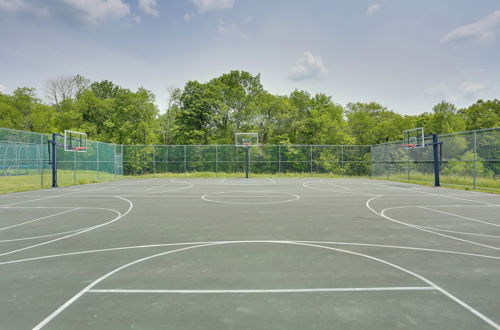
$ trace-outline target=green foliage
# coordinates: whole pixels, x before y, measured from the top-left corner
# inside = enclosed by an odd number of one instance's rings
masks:
[[[464,119],[467,130],[474,130],[484,128],[496,127],[500,127],[500,100],[496,99],[495,100],[487,101],[479,100],[474,104],[467,108],[460,111],[460,113]]]
[[[50,104],[43,103],[32,88],[19,88],[10,94],[0,93],[0,127],[49,133],[69,129],[87,132],[90,139],[122,144],[233,144],[235,132],[259,132],[260,144],[314,144],[318,145],[357,144],[367,145],[402,140],[402,130],[423,126],[427,133],[445,134],[451,132],[500,126],[500,100],[479,101],[467,108],[459,110],[452,104],[444,101],[433,107],[432,111],[413,116],[403,116],[377,103],[350,103],[345,107],[336,103],[332,97],[321,93],[312,95],[305,91],[295,90],[288,95],[273,95],[264,89],[260,76],[235,70],[205,82],[189,81],[182,89],[169,87],[170,101],[165,112],[161,115],[155,103],[155,96],[148,90],[141,88],[134,92],[106,80],[92,83],[83,76],[61,77],[48,81],[46,93]],[[333,156],[324,154],[325,162]]]

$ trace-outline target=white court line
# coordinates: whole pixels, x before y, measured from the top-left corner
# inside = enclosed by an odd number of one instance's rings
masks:
[[[458,234],[475,236],[491,238],[500,238],[500,236],[496,235],[481,234],[479,233],[464,232],[456,231],[441,229],[431,227],[416,225],[415,226],[420,228],[424,228],[437,231],[452,233]]]
[[[13,205],[35,201],[43,200],[60,197],[63,196],[74,194],[84,191],[86,192],[88,191],[92,191],[101,190],[105,188],[100,187],[102,188],[93,189],[89,189],[77,191],[75,191],[68,193],[56,195],[53,195],[41,198],[37,198],[35,199],[22,201],[6,204],[0,205],[0,207],[5,207]]]
[[[69,210],[64,211],[54,214],[49,215],[31,220],[20,223],[15,224],[13,225],[0,228],[0,231],[20,226],[42,220],[53,217],[59,215],[71,212],[80,209],[78,208],[74,208]]]
[[[404,206],[400,206],[387,208],[383,209],[384,213],[390,210],[410,208],[420,208],[445,214],[455,216],[469,220],[480,222],[489,225],[490,223],[478,220],[463,217],[458,215],[440,211],[431,208],[427,206],[417,205],[406,205]],[[422,228],[439,231],[460,234],[478,236],[496,238],[500,237],[500,236],[496,235],[481,234],[479,233],[464,232],[448,230],[435,228],[436,227],[431,227],[419,225],[406,223],[406,224],[417,227]],[[447,205],[448,207],[453,206],[453,207],[466,206],[485,207],[489,207],[489,205]],[[444,207],[444,205],[439,205],[439,207]],[[497,226],[498,225],[492,224],[491,225]],[[436,207],[438,206],[433,206]]]
[[[378,195],[373,197],[366,201],[365,205],[369,210],[378,215],[386,219],[399,224],[412,228],[425,232],[435,235],[448,238],[459,241],[488,248],[496,250],[500,250],[500,248],[471,241],[444,234],[438,233],[431,230],[425,229],[415,225],[408,224],[404,222],[391,218],[385,215],[385,211],[392,208],[383,209],[380,213],[376,211],[370,206],[370,202],[379,197],[383,197],[383,195]]]
[[[101,282],[107,278],[120,271],[130,266],[153,258],[159,256],[171,254],[173,253],[191,249],[204,246],[213,245],[211,244],[206,244],[202,245],[199,245],[181,248],[172,251],[164,252],[157,254],[144,258],[139,259],[127,264],[121,266],[115,269],[94,281],[67,301],[33,328],[33,330],[38,330],[42,328],[46,325],[58,315],[87,292]]]
[[[224,191],[222,192],[217,192],[205,194],[201,196],[201,199],[208,202],[228,204],[249,205],[260,205],[275,204],[292,202],[300,199],[301,197],[298,195],[293,193],[273,191],[252,191],[252,193],[262,193],[266,194],[269,193],[280,194],[283,196],[276,196],[279,197],[286,198],[287,195],[289,199],[277,201],[248,202],[235,202],[231,201],[217,200],[218,199],[222,199],[226,197],[231,198],[235,198],[230,195],[226,196],[221,194],[232,193],[249,193],[246,191],[232,191],[230,192]],[[241,196],[242,199],[248,196]],[[261,196],[266,196],[265,194]]]
[[[490,205],[496,206],[500,206],[500,204],[496,204],[488,202],[477,200],[468,199],[466,198],[456,197],[452,195],[447,195],[430,192],[422,190],[412,189],[414,185],[407,184],[410,186],[407,188],[399,187],[387,186],[388,188],[392,188],[400,190],[411,191],[419,192],[423,194],[431,195],[435,196],[439,196],[452,199],[468,201],[473,202]],[[369,184],[384,186],[383,184],[375,183],[370,183],[366,182]],[[422,187],[427,187],[425,186],[419,186]],[[490,195],[485,195],[488,196]]]
[[[129,209],[124,213],[119,215],[110,221],[105,223],[90,227],[74,233],[61,237],[44,242],[25,247],[0,254],[0,257],[16,253],[22,251],[45,245],[61,240],[79,235],[101,227],[105,226],[118,220],[125,216],[131,211],[133,207],[133,203],[129,200],[119,196],[115,197],[127,201],[129,204]]]
[[[85,227],[67,231],[43,235],[27,237],[12,239],[0,240],[0,243],[4,243],[18,241],[30,240],[43,238],[62,235],[70,233],[72,233],[84,230],[92,227],[94,226],[87,226],[89,227]],[[122,214],[118,211],[113,209],[108,208],[86,207],[73,207],[79,209],[102,210],[109,211],[113,212],[119,216]],[[47,209],[58,208],[60,207],[6,207],[7,209],[11,208],[15,209],[20,208],[42,208]]]
[[[456,217],[466,220],[472,221],[489,225],[497,227],[500,227],[500,224],[496,224],[484,221],[466,217],[459,215],[443,211],[430,208],[430,207],[421,206],[421,208],[439,213],[440,213]]]
[[[275,179],[270,178],[266,178],[269,180],[274,184],[278,183],[274,180]]]
[[[172,246],[180,246],[206,244],[212,244],[233,243],[234,241],[211,241],[206,242],[195,242],[173,243],[154,244],[119,247],[72,252],[21,259],[12,260],[0,262],[1,265],[49,259],[63,257],[108,252],[112,252],[125,250],[154,248]],[[500,260],[500,257],[487,255],[464,252],[416,247],[391,245],[387,245],[363,243],[328,241],[274,241],[281,243],[293,242],[319,244],[327,244],[353,246],[371,247],[395,249],[407,250],[419,252],[427,252],[448,254],[452,254],[462,256],[466,256]],[[266,243],[267,241],[254,241],[240,241],[238,242],[253,243]]]
[[[93,289],[86,291],[92,293],[154,293],[189,294],[228,294],[226,293],[234,294],[257,293],[304,293],[327,292],[362,292],[385,291],[435,291],[436,289],[430,286],[426,286],[424,287],[376,287],[354,288],[316,288],[294,289],[240,289],[212,290],[165,290],[161,289],[155,290],[127,289]]]
[[[366,258],[381,263],[408,274],[424,282],[438,291],[494,328],[500,330],[500,326],[496,323],[466,303],[423,276],[397,265],[381,259],[367,255],[347,250],[319,245],[294,242],[285,242],[269,241],[266,243],[286,244],[306,246],[339,252]],[[164,252],[156,254],[130,262],[115,269],[102,276],[91,283],[67,301],[33,328],[33,330],[38,330],[42,328],[50,322],[56,317],[87,292],[106,279],[124,269],[133,265],[158,257],[192,249],[210,246],[215,246],[220,244],[204,244],[200,245],[192,246]],[[231,244],[236,244],[240,242],[235,241]],[[229,243],[221,243],[225,245]]]

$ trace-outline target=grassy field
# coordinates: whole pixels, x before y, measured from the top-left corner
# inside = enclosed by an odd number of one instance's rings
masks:
[[[155,175],[151,174],[136,176],[117,176],[99,171],[99,175],[94,171],[79,171],[75,172],[71,171],[59,170],[58,183],[60,187],[73,185],[93,183],[108,181],[116,179],[160,178],[243,178],[245,173],[201,172],[175,173],[160,173]],[[46,170],[44,174],[11,176],[0,176],[0,194],[17,192],[47,188],[51,187],[51,176],[50,171]],[[476,184],[477,188],[473,190],[473,178],[469,177],[447,176],[441,176],[441,185],[446,187],[470,190],[486,191],[496,193],[500,193],[500,179],[488,178],[477,178]],[[250,175],[254,178],[307,178],[311,177],[320,178],[342,178],[342,176],[333,174],[315,173],[304,172],[306,173],[255,174]],[[434,183],[434,177],[431,175],[414,175],[412,174],[409,181],[407,176],[392,176],[389,178],[377,177],[373,179],[376,179],[403,182],[427,185],[431,187]]]

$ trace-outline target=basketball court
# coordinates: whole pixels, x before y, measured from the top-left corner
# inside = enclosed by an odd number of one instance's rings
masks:
[[[324,329],[485,329],[500,328],[500,236],[500,195],[365,179],[288,179],[271,177],[243,179],[138,179],[11,194],[0,196],[0,319],[1,327],[7,329],[159,329],[219,329],[223,328]]]

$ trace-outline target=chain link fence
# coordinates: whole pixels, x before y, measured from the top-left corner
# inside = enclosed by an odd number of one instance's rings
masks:
[[[369,176],[371,171],[370,146],[340,145],[259,145],[250,147],[250,172],[261,174],[298,173],[328,173],[347,176]],[[125,174],[134,175],[172,173],[205,172],[217,173],[245,173],[245,148],[232,145],[136,145],[134,146],[124,146],[123,165]]]
[[[441,185],[446,186],[454,186],[477,189],[500,190],[500,128],[487,129],[441,135],[438,140],[443,143],[440,148],[440,163]],[[433,161],[432,145],[423,148],[407,149],[399,142],[371,146],[371,157],[372,163],[371,176],[389,179],[404,180],[411,182],[434,183]],[[431,143],[430,138],[426,143]]]
[[[49,187],[51,183],[51,167],[49,163],[48,141],[50,135],[0,128],[0,187],[5,191],[15,190],[16,186],[21,186],[37,188],[42,187]],[[67,152],[61,147],[57,147],[58,180],[60,185],[66,185],[111,180],[123,174],[123,146],[92,141],[88,141],[88,147],[87,152]]]
[[[65,185],[110,180],[126,175],[135,175],[172,173],[207,172],[218,174],[245,172],[245,148],[229,145],[119,145],[89,141],[87,153],[66,152],[61,148],[57,148],[59,183]],[[314,173],[325,173],[343,176],[368,176],[432,184],[434,180],[432,147],[405,149],[400,142],[372,146],[356,145],[262,145],[250,147],[250,172],[259,174]],[[500,128],[489,129],[441,135],[438,139],[443,143],[440,149],[441,175],[441,185],[494,190],[500,190]],[[49,135],[0,128],[0,186],[21,185],[35,188],[51,186],[51,175],[47,142]]]

